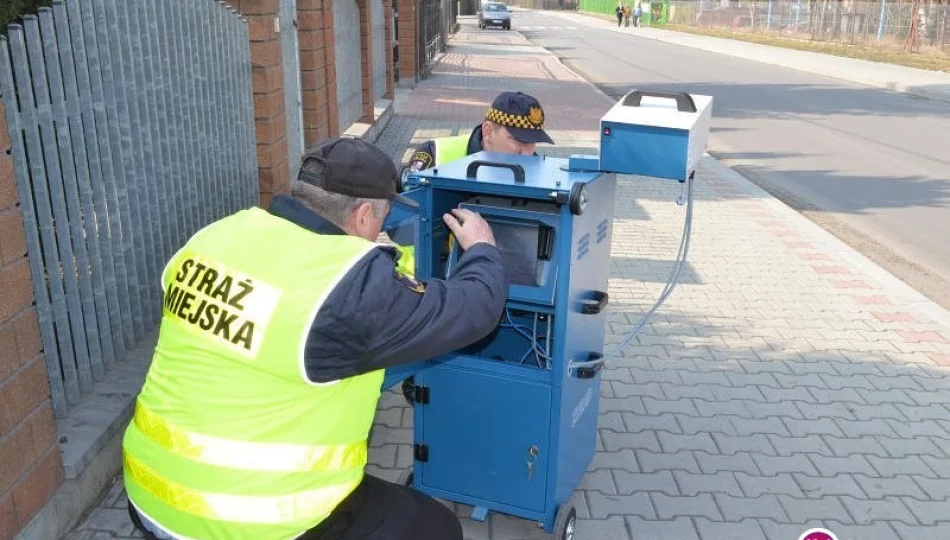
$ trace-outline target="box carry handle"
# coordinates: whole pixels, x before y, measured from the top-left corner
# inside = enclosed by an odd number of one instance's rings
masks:
[[[609,297],[607,292],[599,291],[592,291],[590,299],[585,299],[581,301],[581,312],[588,315],[593,314],[599,314],[608,303],[608,299]]]
[[[695,103],[690,95],[685,92],[659,91],[648,90],[635,90],[626,95],[622,103],[623,106],[640,106],[642,97],[650,97],[674,99],[677,104],[677,110],[680,112],[688,112],[693,113],[697,112]]]
[[[510,169],[514,174],[514,179],[516,183],[525,183],[525,172],[523,168],[520,164],[513,164],[494,162],[482,160],[473,160],[467,167],[466,174],[467,178],[476,178],[478,168],[482,166],[504,168]]]
[[[593,352],[589,352],[587,359],[584,361],[569,360],[568,370],[574,372],[574,376],[580,379],[592,379],[604,366],[606,359],[602,353]]]

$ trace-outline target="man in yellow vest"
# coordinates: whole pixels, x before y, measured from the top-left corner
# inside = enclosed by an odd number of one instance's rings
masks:
[[[395,270],[395,249],[374,243],[397,192],[397,171],[391,159],[377,147],[356,139],[333,139],[308,152],[290,196],[278,195],[267,209],[251,208],[214,222],[195,234],[169,261],[162,275],[164,295],[161,331],[151,365],[123,442],[123,469],[131,519],[148,539],[462,540],[462,529],[456,516],[437,501],[414,490],[365,474],[367,442],[386,368],[443,354],[477,341],[493,331],[502,313],[507,293],[506,273],[489,225],[478,214],[457,209],[442,217],[465,252],[451,279],[420,282]]]
[[[497,96],[486,112],[484,120],[474,128],[470,134],[433,139],[425,142],[417,148],[411,156],[407,167],[407,171],[417,171],[450,162],[465,156],[481,151],[509,154],[533,155],[536,151],[537,143],[555,143],[544,130],[544,111],[537,99],[521,92],[503,92]]]

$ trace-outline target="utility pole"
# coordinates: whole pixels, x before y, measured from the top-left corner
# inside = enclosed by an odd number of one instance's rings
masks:
[[[919,20],[920,0],[914,0],[911,11],[911,24],[904,46],[904,52],[912,52],[913,48],[916,43],[918,35]]]

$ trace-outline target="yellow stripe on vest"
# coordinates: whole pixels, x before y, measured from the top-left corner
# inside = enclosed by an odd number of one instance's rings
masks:
[[[299,520],[317,518],[322,519],[329,515],[337,503],[348,495],[360,483],[361,477],[346,483],[318,489],[277,496],[247,496],[200,492],[183,486],[162,477],[142,462],[126,454],[124,460],[126,476],[159,500],[177,510],[194,516],[228,522],[263,524],[282,524]]]
[[[165,449],[183,457],[207,464],[237,469],[259,471],[300,472],[362,469],[367,461],[367,445],[360,443],[329,445],[307,445],[237,441],[181,430],[169,424],[157,414],[138,404],[133,419],[135,426],[147,437]]]

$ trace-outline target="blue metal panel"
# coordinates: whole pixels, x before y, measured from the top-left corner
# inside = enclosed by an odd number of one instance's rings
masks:
[[[681,180],[686,181],[687,160],[689,153],[689,131],[669,128],[609,122],[602,122],[601,141],[601,170],[637,174],[645,176]]]
[[[569,192],[576,182],[590,182],[601,173],[595,172],[566,172],[568,160],[533,156],[510,155],[487,152],[479,152],[434,168],[416,173],[409,179],[417,181],[424,179],[435,189],[467,190],[479,194],[495,194],[550,199],[551,191]],[[474,170],[471,177],[468,173],[469,166],[475,161],[505,164],[511,166],[520,166],[524,173],[524,183],[517,182],[511,169],[495,166],[483,165]]]
[[[616,187],[615,175],[605,174],[587,185],[589,197],[588,206],[582,215],[573,217],[571,238],[573,246],[569,279],[562,280],[563,296],[555,323],[554,335],[564,339],[557,358],[565,364],[570,360],[587,361],[592,353],[602,354],[607,315],[605,309],[595,314],[584,314],[580,308],[582,302],[589,300],[594,292],[607,292],[611,243],[611,229]],[[554,466],[556,482],[554,497],[558,505],[567,502],[594,455],[599,404],[600,371],[593,378],[580,379],[576,370],[568,370],[567,365],[555,366],[557,375],[555,383],[560,386],[559,399],[552,424],[558,436],[557,447],[558,460]],[[576,255],[580,238],[589,238],[586,245],[587,255],[579,259]]]
[[[547,481],[547,463],[551,456],[548,441],[551,401],[550,387],[536,382],[499,375],[490,369],[491,363],[481,370],[458,367],[449,362],[427,369],[417,376],[430,390],[430,402],[422,408],[425,441],[429,446],[429,460],[423,463],[415,483],[422,489],[429,488],[481,500],[491,509],[500,504],[539,512],[544,510]],[[527,461],[532,445],[538,450],[533,469],[529,474]]]
[[[408,183],[420,189],[417,277],[443,277],[441,257],[450,254],[442,247],[448,235],[440,216],[455,206],[472,206],[496,226],[507,221],[542,224],[553,232],[549,280],[540,287],[510,284],[506,313],[496,330],[480,341],[414,368],[416,384],[428,388],[429,403],[416,403],[414,442],[429,453],[415,463],[415,487],[430,495],[476,506],[475,520],[490,510],[539,521],[551,533],[559,507],[567,502],[587,468],[594,451],[600,378],[598,369],[585,374],[569,368],[570,361],[586,361],[601,354],[606,320],[602,302],[591,301],[606,293],[616,176],[599,172],[567,172],[569,159],[479,153],[411,176]],[[585,185],[589,201],[580,216],[572,212],[568,195],[579,182]],[[518,167],[479,166],[469,177],[469,166],[479,160]],[[528,475],[528,448],[533,445],[539,450]],[[497,226],[496,236],[520,233]]]

